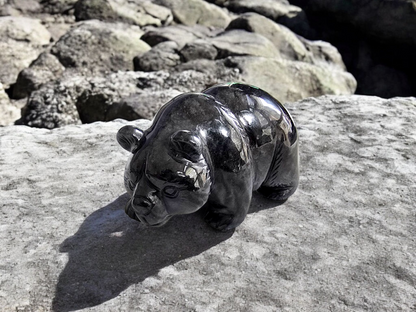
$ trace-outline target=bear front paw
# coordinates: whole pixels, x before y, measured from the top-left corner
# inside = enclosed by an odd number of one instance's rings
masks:
[[[137,220],[135,221],[141,222],[137,217],[135,212],[131,205],[131,202],[129,201],[126,206],[125,209],[125,213],[132,219]]]
[[[232,221],[233,223],[234,218],[233,216],[229,214],[217,213],[210,211],[206,214],[206,215],[204,219],[208,224],[209,225],[216,230],[221,231],[227,231],[235,228],[235,226],[232,226]]]

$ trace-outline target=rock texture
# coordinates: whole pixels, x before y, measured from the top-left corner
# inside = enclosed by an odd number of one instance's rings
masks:
[[[383,99],[363,96],[326,96],[305,100],[287,105],[297,123],[300,135],[301,181],[298,191],[285,203],[279,206],[255,194],[249,215],[242,225],[231,233],[217,233],[207,227],[198,213],[174,218],[163,228],[146,229],[126,216],[123,208],[127,199],[124,195],[122,176],[128,153],[116,145],[115,132],[126,123],[122,121],[69,126],[52,130],[15,126],[0,128],[0,198],[1,206],[0,236],[2,241],[0,306],[6,311],[25,311],[42,310],[69,311],[84,309],[90,311],[134,310],[139,311],[239,311],[413,311],[416,303],[416,245],[414,234],[416,230],[414,205],[416,198],[415,144],[416,98]],[[146,121],[136,121],[143,126]]]
[[[74,14],[77,21],[95,19],[112,22],[117,21],[123,22],[140,26],[145,26],[149,25],[160,26],[169,24],[172,22],[173,18],[171,10],[163,6],[157,5],[149,1],[139,2],[124,0],[81,0],[76,2],[74,9]]]
[[[42,50],[42,46],[49,44],[51,36],[45,27],[41,24],[39,20],[25,17],[16,17],[6,16],[0,18],[0,82],[7,88],[16,81],[16,78],[19,72],[30,64],[39,54]]]
[[[253,3],[249,1],[159,0],[4,0],[0,13],[0,33],[2,53],[0,57],[0,80],[12,106],[20,108],[23,101],[27,103],[16,123],[37,127],[52,128],[72,124],[117,118],[133,119],[140,117],[152,118],[163,99],[179,92],[200,91],[218,82],[240,81],[266,88],[282,102],[298,100],[303,97],[327,94],[352,94],[356,88],[355,78],[347,72],[341,57],[336,48],[325,42],[308,40],[295,34],[296,29],[310,29],[303,10],[284,0],[275,1],[263,0]],[[148,73],[169,77],[152,88],[146,88]],[[390,72],[390,76],[403,80],[399,73]],[[153,99],[148,107],[139,103]],[[389,72],[385,67],[379,67],[378,72]],[[137,72],[137,78],[131,78],[133,70]],[[126,117],[128,110],[132,115]]]
[[[199,25],[190,26],[180,25],[172,25],[172,26],[156,28],[148,28],[145,34],[140,38],[147,43],[152,47],[162,42],[167,41],[173,41],[177,43],[179,48],[182,48],[185,44],[194,40],[212,36],[213,36],[218,32],[213,31],[209,28],[205,26]]]
[[[265,16],[277,22],[287,26],[295,31],[304,34],[308,34],[313,31],[310,28],[308,20],[305,14],[301,8],[290,4],[288,0],[260,0],[256,1],[244,0],[232,0],[228,1],[219,1],[230,10],[237,13],[248,12],[255,12]]]
[[[15,120],[19,118],[20,116],[20,110],[17,106],[10,102],[10,100],[4,89],[2,84],[0,82],[0,117],[1,115],[0,122],[0,126],[4,126],[13,124]]]
[[[139,27],[130,25],[113,23],[107,23],[96,20],[92,20],[78,24],[64,35],[60,39],[51,49],[51,53],[55,55],[64,66],[68,68],[75,68],[79,71],[89,74],[102,74],[110,71],[125,70],[132,70],[133,66],[132,59],[138,54],[148,51],[150,47],[140,39],[144,32]]]
[[[342,71],[319,67],[307,63],[290,61],[282,59],[259,58],[253,57],[234,57],[227,60],[228,67],[236,67],[241,74],[239,80],[252,84],[269,91],[274,96],[282,101],[293,101],[310,96],[318,96],[322,94],[337,94],[337,95],[353,93],[356,87],[355,81],[350,74]],[[261,75],[257,74],[260,72],[264,73]]]
[[[151,118],[157,110],[144,109],[141,99],[157,97],[155,108],[161,107],[160,99],[169,100],[164,96],[178,92],[201,91],[215,83],[227,81],[241,81],[266,89],[282,102],[293,101],[310,96],[318,96],[324,94],[352,94],[356,87],[355,79],[347,72],[338,51],[328,43],[310,41],[295,35],[289,29],[255,13],[247,13],[233,20],[224,31],[217,31],[201,25],[192,27],[179,25],[148,29],[138,42],[147,46],[144,51],[140,49],[129,66],[132,49],[126,49],[125,54],[119,52],[121,43],[104,39],[108,27],[116,27],[111,31],[116,32],[119,27],[136,27],[119,24],[111,24],[95,21],[86,22],[77,26],[53,46],[52,51],[67,69],[74,69],[84,76],[90,87],[78,87],[79,92],[73,92],[74,74],[67,74],[57,82],[52,82],[31,94],[22,116],[22,123],[31,126],[52,128],[79,122],[90,122],[120,118],[131,120],[139,117]],[[158,80],[156,88],[145,88],[149,75],[144,72],[165,75],[166,80]],[[58,99],[67,97],[71,93],[72,100],[63,104]],[[117,115],[131,111],[133,106],[136,113],[130,116]],[[135,74],[122,69],[134,65]],[[127,110],[118,108],[119,102],[131,108]],[[84,47],[78,48],[79,37],[85,43]],[[116,69],[121,69],[117,74],[105,74]],[[160,93],[153,93],[164,89],[168,90],[159,97]],[[116,61],[112,60],[112,55],[117,55]],[[70,90],[65,90],[68,81]],[[92,35],[96,40],[88,40]],[[69,108],[62,110],[64,104]],[[129,43],[131,39],[124,36]],[[134,99],[139,103],[133,104]],[[190,76],[194,80],[191,84]],[[39,101],[39,97],[46,100]]]
[[[145,72],[161,70],[176,66],[180,63],[180,56],[178,53],[178,44],[173,41],[166,41],[160,43],[155,46],[149,51],[143,54],[138,56],[133,59],[134,67],[135,71],[145,71]]]
[[[45,52],[40,54],[38,58],[30,64],[30,66],[21,71],[18,76],[15,84],[13,88],[13,98],[16,99],[24,98],[28,96],[34,91],[39,89],[42,85],[48,82],[59,78],[64,72],[65,68],[54,55]]]
[[[206,2],[202,0],[184,0],[180,1],[172,0],[155,0],[156,3],[167,7],[171,9],[174,17],[176,21],[182,24],[187,25],[194,25],[196,24],[221,28],[225,28],[230,21],[230,17],[227,13],[217,6]]]
[[[141,118],[152,118],[161,107],[175,96],[188,91],[201,91],[206,87],[205,83],[212,85],[218,83],[224,79],[228,81],[234,81],[237,76],[234,70],[219,65],[204,74],[195,70],[183,70],[172,73],[161,71],[148,73],[131,71],[114,73],[104,77],[96,76],[88,77],[74,74],[44,85],[38,91],[32,92],[22,112],[22,117],[18,123],[34,127],[51,129],[72,124],[87,123],[98,121],[107,121],[119,118],[130,120]]]

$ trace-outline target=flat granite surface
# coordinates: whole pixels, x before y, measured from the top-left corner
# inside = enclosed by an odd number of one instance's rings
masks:
[[[255,193],[248,218],[234,232],[218,233],[209,228],[198,213],[174,218],[164,227],[148,229],[127,217],[123,209],[127,199],[123,186],[123,172],[128,153],[119,147],[115,139],[116,131],[126,123],[121,121],[67,127],[53,130],[35,129],[22,126],[0,127],[0,248],[0,311],[260,311],[416,311],[416,98],[383,99],[363,96],[325,96],[305,100],[287,105],[297,123],[300,135],[301,177],[299,190],[285,203],[279,206]]]

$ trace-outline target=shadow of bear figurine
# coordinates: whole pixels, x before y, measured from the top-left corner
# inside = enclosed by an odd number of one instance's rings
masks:
[[[149,226],[162,226],[174,215],[193,213],[204,206],[207,212],[205,219],[209,225],[218,230],[227,231],[237,227],[246,217],[250,204],[253,191],[257,190],[268,198],[283,201],[295,192],[299,182],[298,145],[298,137],[295,125],[290,115],[283,105],[266,92],[253,86],[237,83],[231,83],[213,86],[200,93],[186,93],[176,97],[162,107],[155,117],[150,128],[144,131],[131,126],[125,126],[118,131],[117,140],[122,147],[132,153],[124,174],[125,187],[131,198],[124,209],[129,216]]]

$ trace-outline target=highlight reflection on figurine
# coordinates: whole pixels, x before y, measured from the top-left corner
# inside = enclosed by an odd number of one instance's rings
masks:
[[[125,126],[118,131],[117,140],[122,147],[132,153],[124,174],[125,187],[131,198],[124,211],[132,218],[150,226],[162,226],[174,215],[192,213],[207,205],[207,214],[205,218],[209,225],[218,230],[225,231],[235,228],[244,220],[249,208],[253,191],[257,190],[269,198],[284,201],[295,192],[299,182],[297,130],[289,113],[279,102],[263,90],[248,85],[237,83],[215,85],[201,93],[186,93],[176,97],[162,107],[155,117],[151,127],[144,131],[131,126]]]

